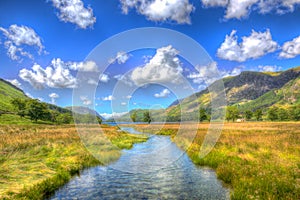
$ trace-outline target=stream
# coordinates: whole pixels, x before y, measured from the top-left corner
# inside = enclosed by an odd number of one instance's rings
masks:
[[[50,199],[54,200],[59,199],[153,199],[219,199],[230,199],[229,190],[223,186],[221,182],[217,179],[214,171],[208,168],[199,167],[193,164],[189,157],[172,142],[168,136],[149,135],[149,140],[143,143],[135,144],[133,148],[129,150],[123,150],[123,153],[119,160],[107,166],[99,166],[83,170],[79,175],[72,178],[68,183],[58,190],[55,193]],[[127,127],[123,127],[122,130],[135,134],[141,134],[132,128]]]

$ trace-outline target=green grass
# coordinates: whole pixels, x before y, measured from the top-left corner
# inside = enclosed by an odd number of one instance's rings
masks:
[[[21,117],[17,115],[11,114],[3,114],[1,115],[0,116],[0,124],[5,125],[3,124],[10,125],[25,125],[42,124],[53,124],[52,122],[39,120],[36,122],[34,122],[27,117]]]
[[[284,199],[291,200],[300,199],[300,131],[299,129],[300,123],[291,122],[283,123],[263,123],[231,123],[225,124],[222,135],[212,151],[204,158],[199,157],[200,148],[208,129],[208,124],[201,124],[195,137],[192,132],[191,125],[183,125],[182,129],[185,131],[180,135],[176,135],[179,125],[166,125],[162,129],[158,126],[152,125],[148,127],[140,125],[137,128],[142,131],[166,135],[170,135],[173,141],[181,148],[186,151],[193,162],[198,165],[211,167],[216,170],[218,178],[231,187],[231,199],[235,200],[254,199],[262,199],[279,200]]]
[[[92,143],[81,143],[84,138],[80,138],[78,133],[74,125],[55,126],[45,125],[0,125],[0,199],[43,199],[51,194],[58,188],[67,182],[73,175],[78,173],[84,168],[101,164],[102,165],[115,161],[121,156],[121,149],[126,148],[131,148],[134,143],[147,141],[147,137],[143,135],[134,135],[121,131],[114,127],[103,125],[101,127],[102,132],[98,130],[101,128],[97,125],[82,125],[76,128],[84,130],[80,132],[81,136],[87,133],[97,133],[92,135],[93,138]],[[97,134],[97,138],[93,137]]]
[[[10,103],[13,98],[23,98],[21,99],[29,98],[25,96],[24,93],[17,89],[0,79],[0,111],[13,111],[13,107],[11,103]]]

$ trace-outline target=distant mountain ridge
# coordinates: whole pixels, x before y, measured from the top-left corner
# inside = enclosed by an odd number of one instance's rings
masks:
[[[67,109],[73,112],[80,114],[91,114],[99,117],[103,120],[105,119],[96,111],[87,107],[79,106],[67,106],[69,107],[64,107]]]

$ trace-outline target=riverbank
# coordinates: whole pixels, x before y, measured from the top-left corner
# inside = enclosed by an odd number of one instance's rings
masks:
[[[93,154],[99,159],[95,159],[82,143],[77,131],[74,125],[55,126],[43,125],[0,125],[0,199],[42,199],[50,195],[61,186],[70,180],[73,175],[78,173],[84,168],[92,166],[105,164],[115,161],[120,157],[121,153],[120,149],[130,149],[134,143],[143,142],[147,140],[147,136],[130,134],[120,130],[116,127],[101,125],[104,134],[97,134],[97,140],[92,144],[98,148],[93,148]],[[85,125],[79,128],[84,129],[86,133],[94,133],[99,131],[99,126],[95,125]],[[107,145],[107,138],[115,145]]]
[[[208,123],[199,125],[195,138],[192,132],[197,124],[185,124],[181,125],[182,134],[176,135],[180,124],[167,124],[162,127],[161,125],[135,125],[135,128],[140,131],[145,132],[163,135],[170,135],[172,139],[181,149],[185,150],[194,163],[198,165],[211,167],[216,170],[218,178],[231,186],[232,190],[231,199],[300,199],[300,123],[295,123],[291,122],[285,123],[265,123],[225,123],[222,134],[220,138],[212,151],[203,159],[199,158],[199,154],[200,148],[209,127]]]

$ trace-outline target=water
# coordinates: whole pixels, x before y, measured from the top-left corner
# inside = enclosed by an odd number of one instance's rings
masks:
[[[123,154],[118,161],[108,166],[99,166],[84,170],[80,175],[75,177],[68,183],[54,194],[50,199],[144,199],[229,199],[229,190],[223,187],[221,183],[217,178],[213,170],[198,167],[194,165],[185,153],[178,148],[175,144],[171,142],[169,137],[163,136],[157,136],[151,135],[150,139],[146,143],[137,144],[130,150],[124,150]],[[140,134],[131,128],[123,128],[135,134]]]

